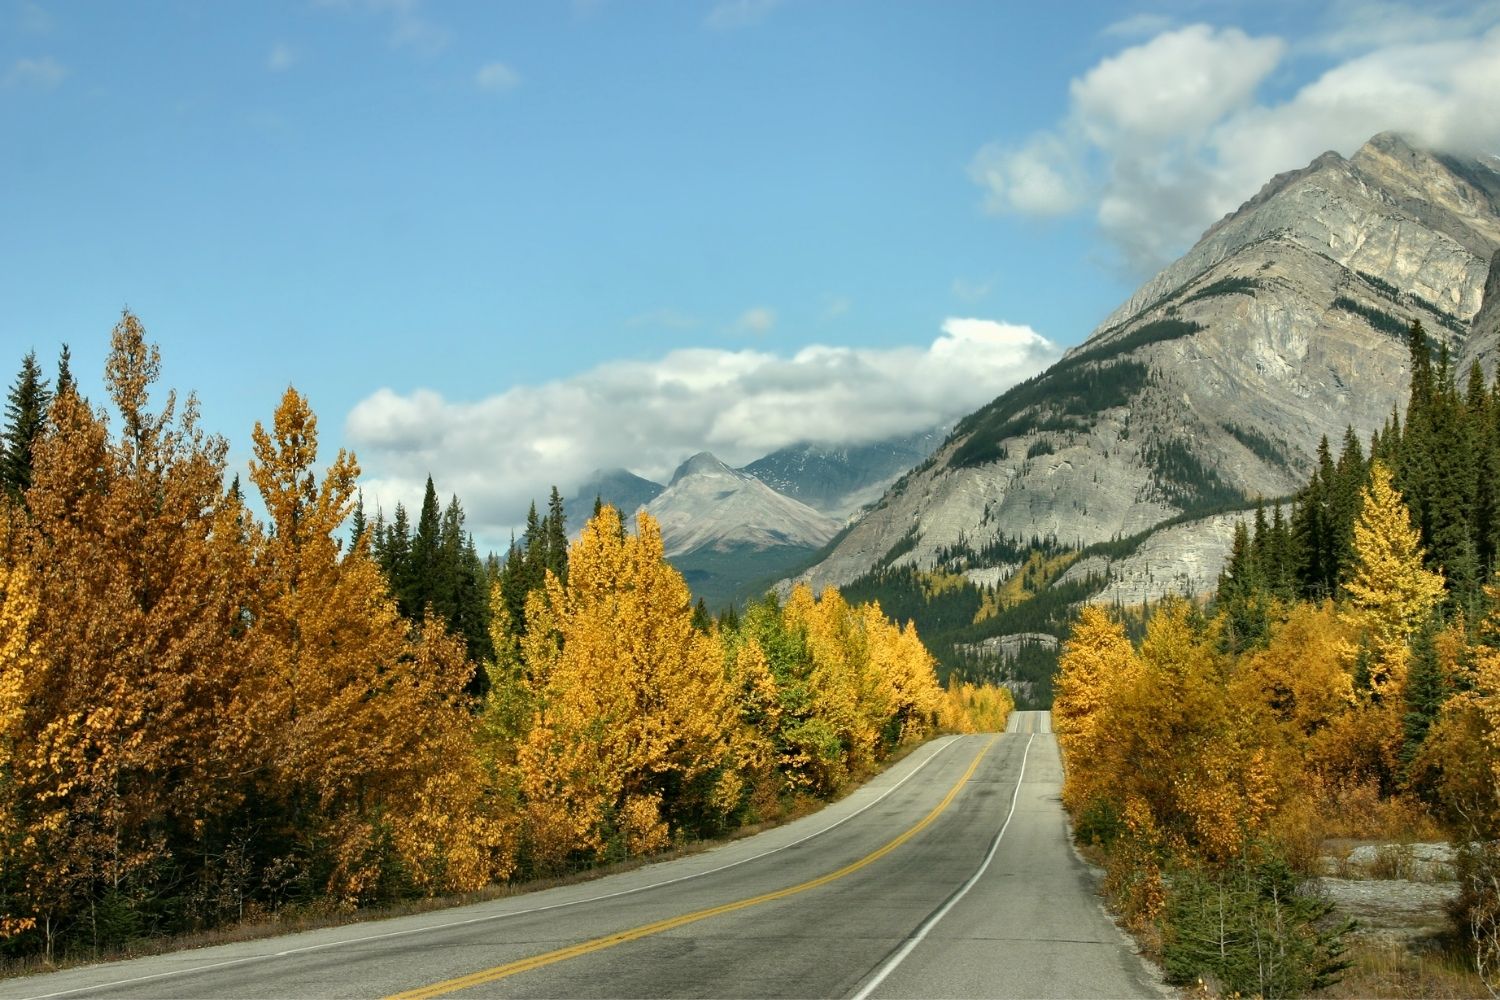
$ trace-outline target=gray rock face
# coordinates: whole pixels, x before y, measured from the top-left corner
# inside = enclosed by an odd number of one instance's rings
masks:
[[[941,551],[978,551],[989,541],[1053,536],[1062,544],[1080,545],[1133,535],[1181,514],[1290,494],[1305,481],[1321,436],[1337,442],[1350,424],[1365,439],[1404,401],[1409,376],[1404,327],[1417,318],[1435,339],[1458,346],[1479,309],[1500,233],[1500,183],[1489,187],[1486,164],[1439,157],[1383,133],[1346,160],[1333,152],[1272,181],[1240,210],[1213,226],[1189,253],[1155,277],[1057,365],[962,421],[932,459],[902,478],[821,563],[802,576],[815,586],[847,584],[902,545],[899,563],[932,567]],[[1219,569],[1207,550],[1229,544],[1232,521],[1177,533],[1183,556],[1155,546],[1149,572],[1120,579],[1118,595],[1159,597],[1158,580],[1171,579],[1194,591],[1212,587]]]
[[[639,508],[646,505],[663,491],[664,487],[657,483],[634,474],[622,468],[597,470],[578,486],[574,496],[565,501],[564,509],[567,529],[572,536],[578,535],[592,515],[594,503],[596,499],[615,507],[628,522]]]
[[[1489,383],[1495,379],[1498,359],[1500,359],[1500,253],[1492,261],[1484,289],[1481,307],[1471,323],[1469,336],[1460,360],[1460,372],[1466,371],[1472,362],[1478,361]]]
[[[646,506],[647,512],[660,523],[667,557],[709,549],[727,551],[740,548],[763,549],[782,547],[817,548],[825,544],[840,530],[839,522],[777,492],[753,476],[730,468],[706,451],[690,458],[676,471],[669,486]]]

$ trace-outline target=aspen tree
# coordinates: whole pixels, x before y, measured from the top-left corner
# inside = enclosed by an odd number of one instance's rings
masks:
[[[664,845],[674,827],[720,815],[740,791],[728,767],[736,710],[717,637],[694,629],[689,592],[680,575],[665,562],[659,526],[642,512],[634,536],[623,533],[618,512],[605,505],[568,553],[568,585],[548,570],[543,589],[529,595],[523,648],[535,714],[517,758],[531,851],[551,865],[576,850],[600,857],[647,852]]]
[[[473,888],[510,869],[501,825],[479,814],[478,797],[483,784],[463,691],[471,672],[460,641],[433,622],[412,637],[363,541],[341,560],[336,535],[351,507],[358,468],[354,457],[341,450],[320,480],[317,471],[317,421],[305,399],[290,387],[283,396],[271,432],[256,424],[251,472],[272,522],[256,540],[256,569],[262,581],[249,671],[242,702],[267,794],[284,805],[291,833],[327,843],[328,893],[353,902],[381,891],[389,849],[408,880],[420,889]]]

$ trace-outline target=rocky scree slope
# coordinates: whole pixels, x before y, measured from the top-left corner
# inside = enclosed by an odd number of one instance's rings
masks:
[[[1186,255],[1153,278],[1056,365],[961,421],[933,457],[899,480],[820,563],[800,576],[816,586],[843,585],[883,565],[982,571],[987,544],[1046,537],[1076,547],[1147,532],[1164,521],[1182,522],[1293,492],[1307,478],[1321,436],[1337,442],[1349,424],[1365,439],[1404,400],[1409,374],[1404,329],[1415,318],[1458,355],[1481,305],[1500,236],[1500,175],[1489,160],[1447,156],[1416,148],[1397,135],[1381,133],[1348,158],[1326,152],[1305,168],[1274,178],[1242,207],[1210,228]],[[1177,568],[1158,546],[1140,587],[1111,590],[1111,599],[1130,603],[1160,595],[1156,580],[1214,580],[1219,566],[1193,543],[1194,566]],[[1202,525],[1216,539],[1226,536],[1219,518]]]

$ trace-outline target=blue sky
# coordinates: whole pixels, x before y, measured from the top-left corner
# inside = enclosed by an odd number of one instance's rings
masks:
[[[1271,176],[1333,147],[1347,154],[1377,130],[1399,127],[1441,146],[1500,149],[1500,14],[1492,4],[1425,5],[1179,2],[1142,5],[705,0],[701,2],[452,3],[391,0],[114,4],[0,0],[0,363],[12,373],[31,346],[49,363],[63,340],[96,400],[109,328],[128,306],[162,347],[166,385],[199,393],[207,426],[229,437],[242,464],[254,420],[267,420],[288,382],[310,395],[327,447],[354,446],[382,504],[412,497],[428,472],[463,498],[482,541],[499,542],[531,498],[605,464],[659,476],[701,446],[739,463],[800,437],[855,440],[930,425],[974,408],[1078,342],[1141,281]]]

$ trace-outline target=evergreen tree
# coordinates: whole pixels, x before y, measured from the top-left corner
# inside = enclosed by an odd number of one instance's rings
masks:
[[[76,385],[71,372],[71,354],[69,346],[65,342],[61,348],[58,363],[58,373],[56,389],[56,396],[60,397],[69,392],[76,391]]]
[[[46,425],[52,395],[37,363],[34,350],[26,354],[7,399],[3,449],[0,453],[0,486],[13,497],[19,499],[33,482],[33,450]]]
[[[433,480],[429,474],[426,480],[422,505],[415,533],[412,540],[408,570],[401,581],[397,599],[402,605],[403,614],[418,624],[424,621],[428,610],[439,590],[439,556],[441,529],[441,517]]]
[[[1436,616],[1429,616],[1413,637],[1408,675],[1404,694],[1406,709],[1403,719],[1403,740],[1400,759],[1408,766],[1418,753],[1431,727],[1438,717],[1448,694],[1443,673],[1437,654],[1435,640],[1439,624]]]
[[[1220,577],[1216,603],[1224,621],[1223,644],[1227,651],[1238,653],[1262,642],[1268,633],[1269,621],[1267,594],[1257,557],[1257,546],[1244,522],[1239,520],[1235,526],[1230,558]],[[1269,534],[1261,511],[1256,534],[1265,542]]]
[[[352,552],[357,548],[368,529],[364,505],[362,488],[358,492],[351,516],[349,543],[347,551]]]
[[[551,488],[545,527],[545,566],[554,573],[562,583],[566,584],[568,567],[568,545],[566,529],[566,518],[563,499],[555,485]]]

